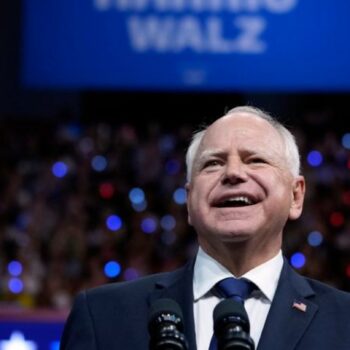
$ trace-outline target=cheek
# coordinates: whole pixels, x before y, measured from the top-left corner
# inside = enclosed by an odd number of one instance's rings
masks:
[[[208,202],[207,189],[206,191],[205,186],[201,186],[200,182],[195,184],[195,186],[194,184],[188,193],[187,200],[188,215],[192,217],[196,214],[201,211],[207,206]]]
[[[280,180],[279,185],[275,185],[275,187],[272,187],[272,195],[275,199],[274,203],[275,201],[276,210],[281,212],[282,215],[282,211],[287,218],[290,215],[290,211],[292,207],[293,203],[293,192],[290,184]]]
[[[284,184],[281,184],[281,182],[279,182],[271,185],[270,190],[271,192],[274,197],[284,201],[289,202],[291,198],[291,192],[288,187]]]
[[[285,198],[287,193],[291,192],[292,184],[287,174],[283,174],[275,171],[267,171],[265,172],[261,172],[252,176],[254,180],[265,193],[271,195],[275,197],[281,197]]]
[[[190,196],[188,198],[188,204],[189,212],[192,214],[198,210],[203,200],[201,197],[201,193],[199,192],[192,192]]]

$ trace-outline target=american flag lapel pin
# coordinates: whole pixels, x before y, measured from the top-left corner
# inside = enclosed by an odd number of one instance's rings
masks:
[[[307,309],[307,305],[299,301],[297,301],[295,300],[292,305],[292,307],[302,312],[306,312]]]

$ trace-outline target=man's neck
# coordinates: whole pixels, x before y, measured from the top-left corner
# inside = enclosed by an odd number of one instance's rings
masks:
[[[281,249],[281,245],[277,244],[274,246],[269,245],[268,248],[255,246],[251,247],[245,242],[239,242],[220,244],[219,246],[215,245],[208,245],[203,242],[200,242],[201,248],[210,256],[230,271],[235,277],[239,277],[258,266],[268,261],[277,255]]]

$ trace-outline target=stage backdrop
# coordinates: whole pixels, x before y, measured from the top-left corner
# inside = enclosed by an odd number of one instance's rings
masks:
[[[0,309],[0,350],[59,350],[59,342],[67,315],[67,312],[62,312],[51,310],[32,310],[8,309],[4,307]]]
[[[137,0],[23,0],[23,36],[22,79],[25,86],[87,89],[106,88],[129,89],[200,90],[235,90],[239,91],[268,90],[300,91],[317,90],[350,91],[350,0]]]

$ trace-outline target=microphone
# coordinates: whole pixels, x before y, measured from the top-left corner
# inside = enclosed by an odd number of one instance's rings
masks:
[[[179,305],[173,299],[162,298],[164,299],[158,299],[155,303],[151,305],[148,322],[148,328],[150,335],[149,350],[188,350],[188,345],[183,332],[183,322],[182,320],[183,316]]]
[[[250,330],[250,326],[248,316],[244,308],[243,304],[232,299],[225,299],[216,306],[213,313],[214,325],[214,332],[217,339],[218,346],[218,350],[254,350],[255,348],[254,342],[249,334]]]

